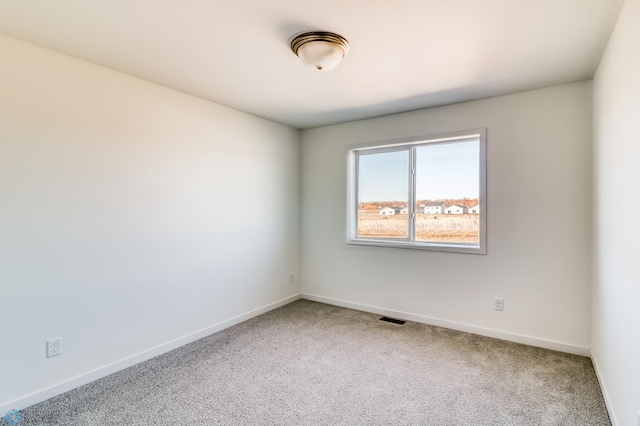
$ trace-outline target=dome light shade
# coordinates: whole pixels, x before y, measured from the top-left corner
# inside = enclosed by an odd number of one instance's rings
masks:
[[[349,50],[349,45],[346,39],[337,34],[328,32],[315,31],[301,34],[294,38],[291,43],[291,49],[301,60],[305,64],[319,71],[327,71],[336,67]]]

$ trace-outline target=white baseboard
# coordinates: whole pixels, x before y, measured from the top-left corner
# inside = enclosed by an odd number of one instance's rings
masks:
[[[588,357],[592,356],[589,348],[580,347],[518,334],[512,333],[445,320],[372,306],[316,295],[303,293],[300,298],[328,304],[392,317],[400,319],[432,325],[466,332],[504,340],[558,351]]]
[[[300,299],[302,295],[298,294],[275,302],[222,322],[205,328],[168,342],[83,374],[58,384],[8,402],[0,403],[0,413],[5,413],[11,409],[20,410],[96,380],[183,346],[247,320]]]
[[[591,358],[592,362],[603,396],[612,426],[616,426],[619,424],[616,419],[613,410],[610,397],[604,382],[602,378],[601,371],[598,366],[598,360],[595,351],[591,348]]]

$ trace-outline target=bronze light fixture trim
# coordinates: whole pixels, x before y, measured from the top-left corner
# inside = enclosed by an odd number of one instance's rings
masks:
[[[319,71],[327,71],[335,68],[349,51],[350,47],[348,41],[343,37],[333,32],[319,31],[311,31],[300,34],[291,41],[291,50],[301,59],[304,64],[312,67]]]

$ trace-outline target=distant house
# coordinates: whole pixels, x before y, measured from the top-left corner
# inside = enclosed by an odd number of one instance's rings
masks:
[[[408,209],[409,211],[408,207],[404,207],[400,209],[400,213],[398,213],[404,215],[408,214]]]
[[[469,211],[467,211],[471,214],[478,214],[480,213],[480,209],[479,205],[477,205],[469,207]]]
[[[386,207],[382,209],[381,209],[379,213],[382,216],[386,216],[400,214],[401,209],[398,207]]]
[[[430,202],[423,205],[424,213],[427,214],[442,214],[445,212],[446,206],[444,202]]]
[[[445,210],[445,214],[464,214],[468,212],[468,208],[466,206],[460,205],[454,205],[447,207]]]

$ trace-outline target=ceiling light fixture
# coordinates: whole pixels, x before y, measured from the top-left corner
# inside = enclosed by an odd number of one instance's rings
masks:
[[[304,64],[312,67],[319,71],[328,71],[336,67],[349,50],[349,43],[345,38],[337,34],[331,32],[317,31],[311,31],[296,36],[291,42],[291,50],[301,59]]]

